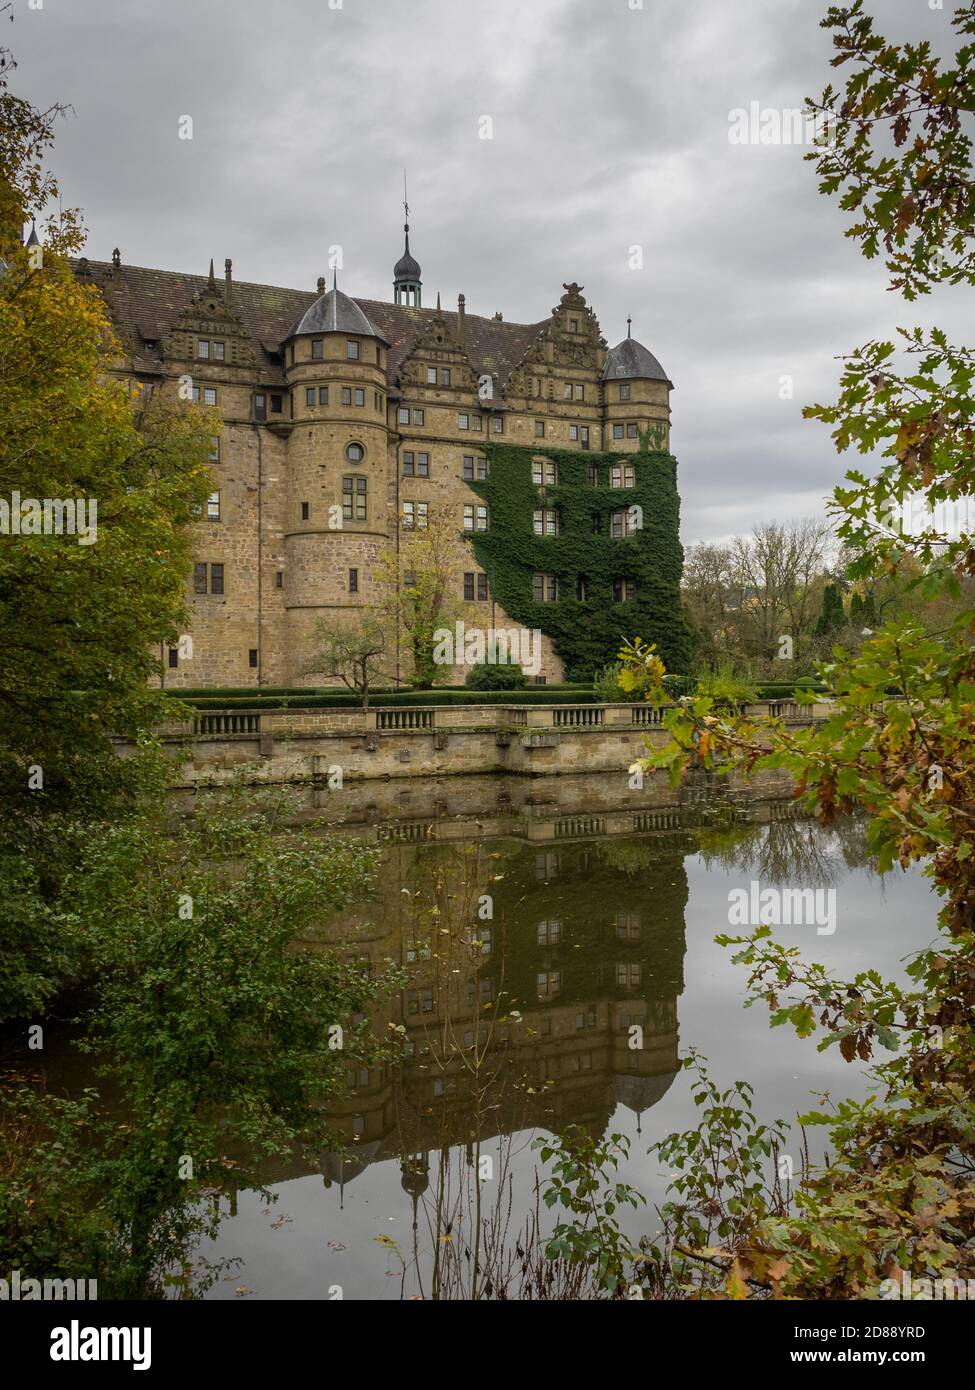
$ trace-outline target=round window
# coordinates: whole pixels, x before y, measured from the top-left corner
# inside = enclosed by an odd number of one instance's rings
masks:
[[[346,457],[349,462],[361,462],[364,457],[364,450],[362,445],[358,443],[350,443],[346,449]]]

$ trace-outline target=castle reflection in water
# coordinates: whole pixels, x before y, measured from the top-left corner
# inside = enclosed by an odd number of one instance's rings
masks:
[[[582,1125],[596,1138],[605,1134],[620,1104],[640,1117],[666,1093],[678,1070],[678,998],[682,992],[688,883],[683,860],[697,848],[702,799],[684,796],[667,804],[618,796],[596,809],[573,810],[570,787],[562,787],[557,801],[533,801],[523,783],[514,806],[506,789],[500,802],[453,814],[442,804],[434,818],[385,820],[389,807],[373,805],[352,815],[348,832],[385,846],[373,902],[330,920],[321,940],[380,972],[390,960],[408,972],[408,981],[372,1020],[377,1033],[394,1039],[399,1061],[348,1067],[347,1092],[329,1107],[336,1143],[320,1160],[326,1183],[344,1187],[373,1162],[399,1158],[405,1188],[416,1195],[426,1187],[429,1153],[457,1145],[472,1150],[497,1136]],[[738,826],[793,818],[793,805],[754,798],[726,799],[723,814]]]

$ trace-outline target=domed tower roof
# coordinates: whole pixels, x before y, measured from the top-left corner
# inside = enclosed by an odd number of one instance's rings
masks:
[[[669,387],[673,385],[660,363],[648,349],[631,337],[628,330],[628,336],[608,351],[602,374],[603,380],[646,379],[664,381]]]
[[[409,228],[407,223],[404,227],[405,237],[405,253],[397,262],[394,268],[394,282],[399,281],[419,282],[421,278],[421,267],[411,253],[409,247]]]
[[[339,333],[373,337],[385,340],[354,300],[337,289],[334,279],[332,289],[322,294],[308,309],[293,330],[290,336],[314,335],[318,336],[329,333]]]

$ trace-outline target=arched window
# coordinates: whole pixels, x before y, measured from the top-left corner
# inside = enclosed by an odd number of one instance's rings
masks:
[[[348,461],[355,463],[361,462],[364,458],[364,449],[362,445],[356,442],[347,445],[345,453]]]

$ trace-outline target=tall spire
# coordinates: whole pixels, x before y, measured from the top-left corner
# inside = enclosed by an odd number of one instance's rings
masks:
[[[409,210],[406,173],[404,169],[404,226],[405,248],[403,257],[399,260],[394,268],[394,303],[415,307],[421,307],[421,277],[420,266],[410,252],[409,239]]]

